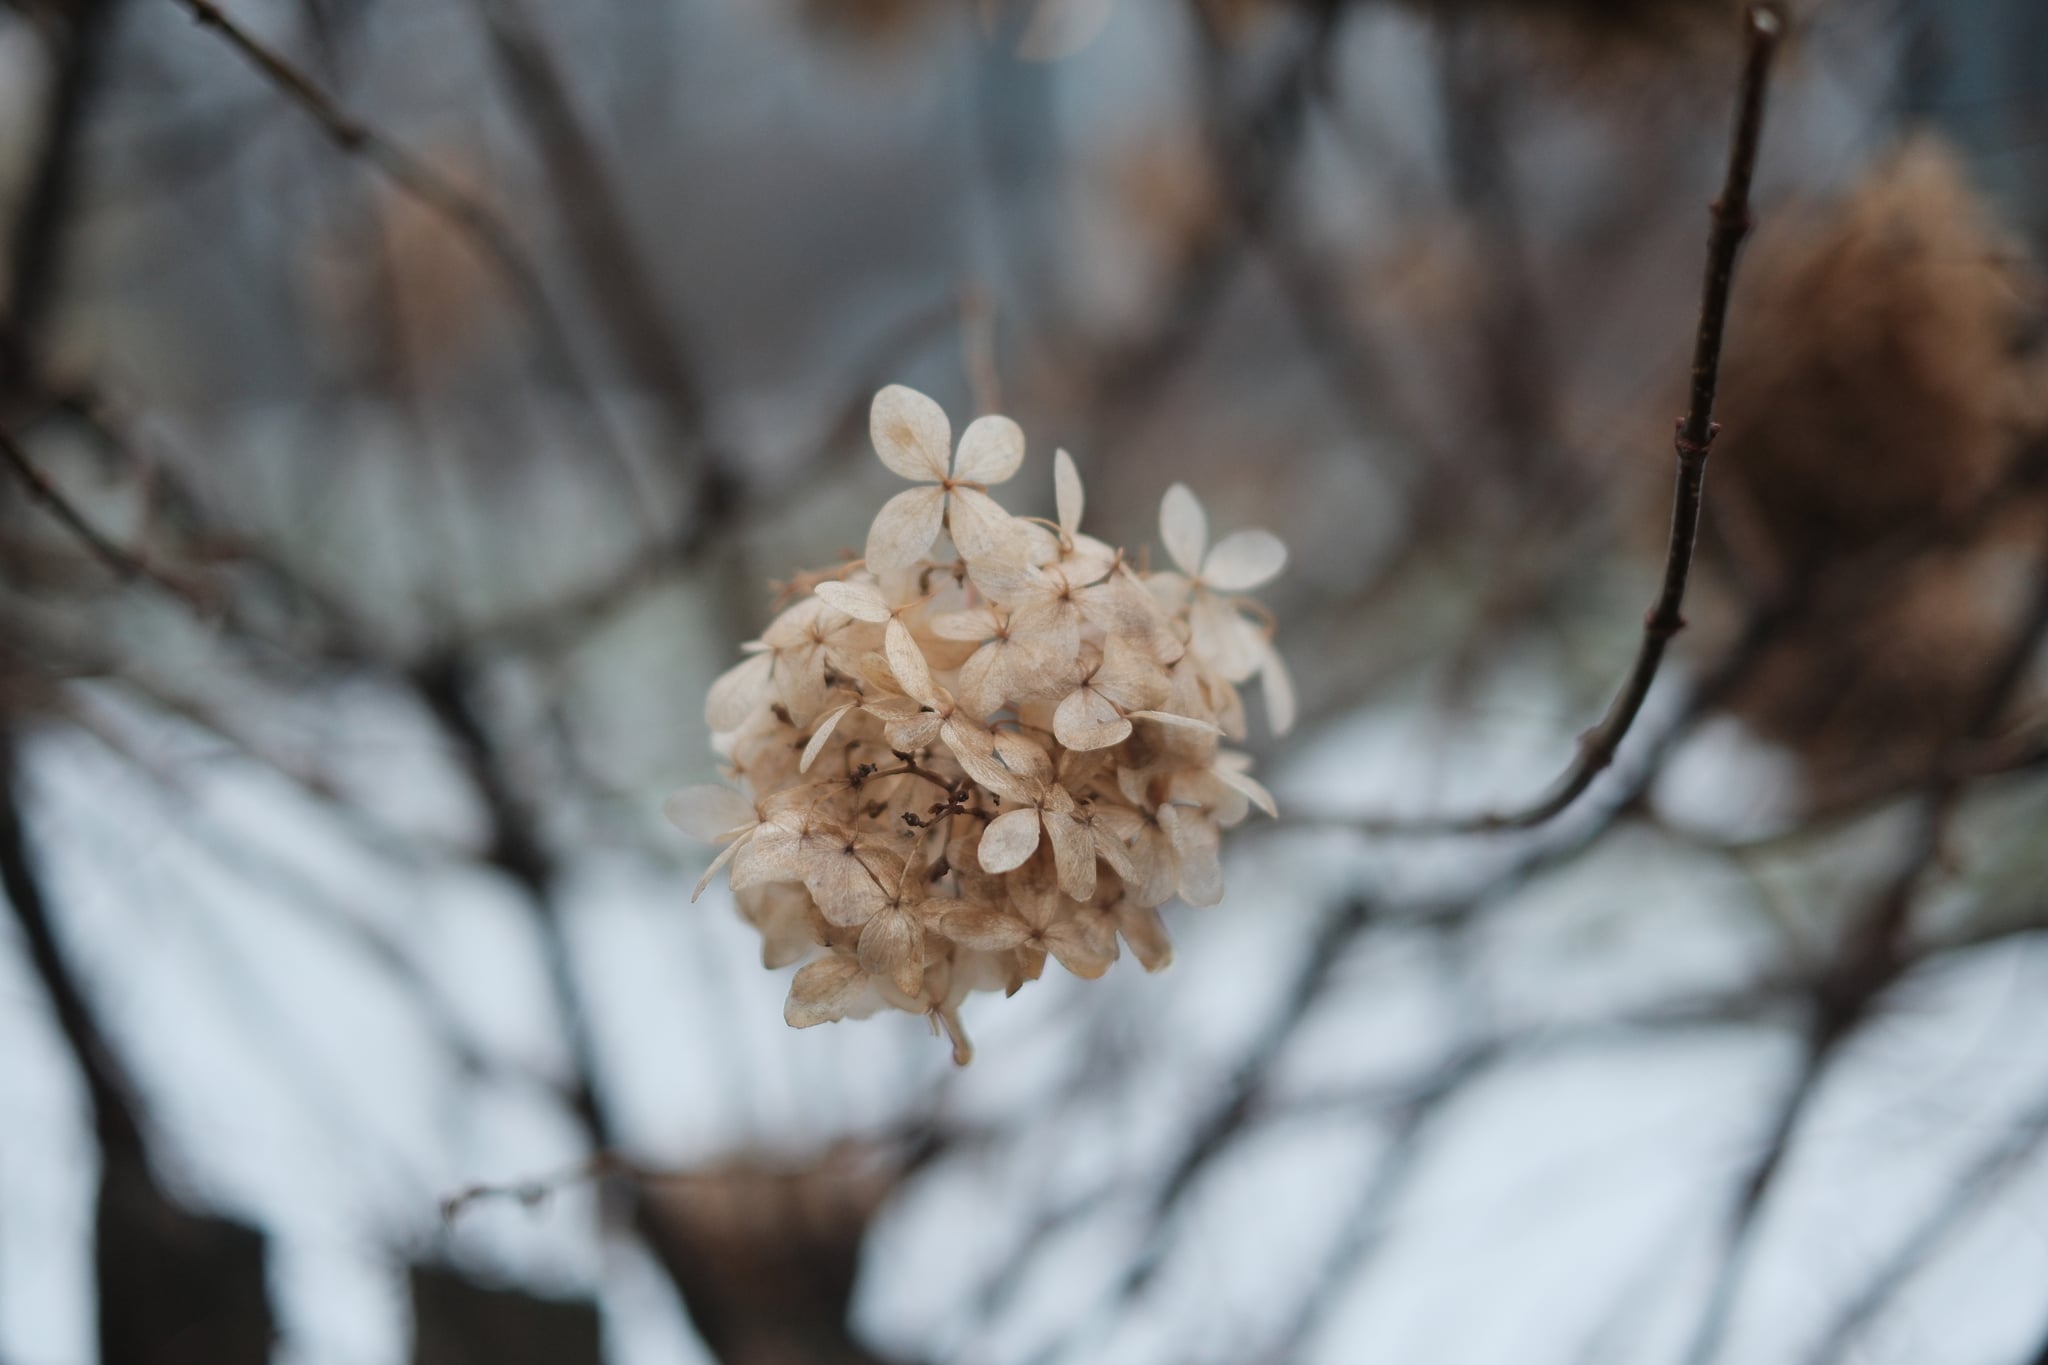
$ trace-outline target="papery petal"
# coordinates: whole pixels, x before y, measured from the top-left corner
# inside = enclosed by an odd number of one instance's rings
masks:
[[[900,881],[901,864],[885,851],[855,841],[806,860],[803,879],[828,923],[844,928],[861,926],[885,908],[892,899],[883,887]]]
[[[1097,879],[1096,857],[1093,837],[1082,823],[1071,816],[1048,810],[1043,813],[1042,821],[1053,848],[1061,888],[1066,895],[1078,901],[1086,901],[1094,895]]]
[[[1241,794],[1270,817],[1278,818],[1277,805],[1269,790],[1245,773],[1230,767],[1219,764],[1212,767],[1210,771],[1216,779]]]
[[[812,923],[813,902],[801,884],[775,883],[735,895],[735,903],[741,915],[761,933],[763,966],[772,970],[800,961],[816,946]]]
[[[870,583],[831,580],[818,584],[815,592],[817,596],[836,610],[856,619],[878,624],[890,620],[893,613],[878,587]]]
[[[1190,609],[1191,646],[1218,676],[1233,684],[1244,682],[1256,672],[1262,661],[1260,654],[1261,636],[1255,627],[1241,616],[1227,599],[1205,591],[1195,593]]]
[[[930,618],[928,626],[932,634],[940,638],[956,641],[971,642],[987,641],[997,637],[1003,627],[1000,619],[991,608],[979,607],[958,611],[941,613]]]
[[[1224,887],[1219,858],[1220,835],[1215,824],[1196,810],[1169,804],[1159,810],[1159,822],[1172,844],[1179,894],[1193,906],[1216,905],[1222,898]]]
[[[1107,826],[1098,818],[1083,822],[1088,829],[1097,854],[1103,861],[1108,862],[1120,878],[1128,880],[1136,876],[1136,869],[1128,844],[1111,828]]]
[[[1060,449],[1055,452],[1055,485],[1057,516],[1058,523],[1070,539],[1078,532],[1084,507],[1084,491],[1077,467],[1067,451]]]
[[[891,384],[878,392],[870,408],[870,435],[880,460],[893,472],[909,480],[936,482],[946,479],[948,458],[951,452],[951,426],[942,408],[931,398],[905,386]]]
[[[1097,979],[1106,973],[1118,954],[1113,931],[1098,929],[1079,916],[1073,916],[1053,926],[1045,935],[1047,947],[1064,968],[1077,977],[1090,980]]]
[[[1091,688],[1085,687],[1075,690],[1059,703],[1054,715],[1054,732],[1060,743],[1070,749],[1085,751],[1105,749],[1120,743],[1130,735],[1132,726],[1109,700]]]
[[[906,996],[918,996],[922,991],[925,960],[924,929],[917,916],[897,905],[884,910],[867,921],[858,941],[858,958],[861,969],[871,976],[885,978]]]
[[[1018,792],[1016,778],[996,759],[994,734],[977,724],[965,722],[957,715],[943,723],[940,735],[957,763],[975,782],[1009,799],[1018,799],[1011,794]]]
[[[772,686],[774,654],[759,652],[721,675],[713,684],[707,696],[705,715],[708,726],[715,733],[729,733],[741,729],[768,700]]]
[[[1031,936],[1031,929],[1022,920],[1007,912],[983,907],[971,907],[946,914],[937,925],[939,933],[962,947],[988,951],[1006,951],[1022,944]]]
[[[1216,544],[1202,562],[1201,577],[1211,588],[1231,592],[1248,591],[1272,580],[1283,570],[1287,559],[1287,549],[1278,537],[1261,528],[1234,532]]]
[[[1016,869],[1028,860],[1039,845],[1041,828],[1040,813],[1034,808],[1026,807],[1011,810],[996,818],[983,832],[978,853],[980,864],[984,871],[1001,874]]]
[[[991,415],[976,418],[963,434],[953,461],[953,479],[960,481],[984,484],[999,484],[1011,478],[1020,466],[1026,452],[1025,436],[1018,424],[1009,417]]]
[[[899,619],[891,619],[886,629],[885,652],[892,672],[905,693],[922,705],[936,709],[944,708],[949,700],[934,683],[927,663],[909,628]]]
[[[1156,908],[1135,906],[1127,903],[1118,907],[1117,914],[1118,927],[1125,941],[1147,972],[1156,972],[1172,965],[1173,949],[1162,919]]]
[[[946,493],[942,488],[933,485],[908,490],[894,496],[885,504],[872,523],[866,546],[866,563],[873,571],[884,572],[908,568],[924,558],[938,537],[946,510]]]
[[[819,719],[817,727],[802,753],[798,771],[807,772],[823,750],[840,721],[856,707],[858,703],[848,703],[827,712]]]
[[[1135,710],[1128,713],[1133,720],[1142,719],[1184,730],[1213,735],[1221,735],[1221,728],[1211,721],[1158,710]]]
[[[1157,707],[1169,694],[1169,684],[1164,670],[1148,656],[1119,636],[1112,635],[1105,643],[1102,662],[1091,681],[1091,688],[1125,710],[1141,710]]]
[[[1022,525],[988,495],[976,489],[956,487],[949,492],[946,523],[954,543],[973,569],[978,566],[984,575],[992,575],[991,584],[999,590],[990,594],[1003,601],[1003,591],[1010,579],[1024,576],[1029,566],[1029,542]]]
[[[664,815],[679,829],[695,838],[708,842],[722,841],[738,830],[758,824],[759,817],[753,802],[733,789],[715,785],[699,785],[678,790],[663,802]]]
[[[1199,574],[1208,540],[1206,515],[1198,499],[1186,485],[1176,482],[1167,491],[1162,502],[1160,524],[1162,542],[1172,560],[1183,573],[1192,576]]]
[[[993,740],[996,757],[1006,769],[1028,783],[1043,784],[1052,782],[1055,771],[1050,757],[1037,744],[1020,734],[1008,730],[994,733]]]
[[[927,747],[942,736],[942,719],[937,713],[927,711],[887,725],[885,729],[885,736],[891,749],[903,752],[913,752]]]
[[[717,873],[744,846],[746,839],[735,842],[722,849],[698,880],[692,891],[690,900],[693,904],[699,899]]]
[[[1298,711],[1296,695],[1290,672],[1280,654],[1270,641],[1265,641],[1259,673],[1269,726],[1275,736],[1287,734],[1296,722]]]
[[[863,1017],[874,1012],[882,1003],[867,975],[854,958],[836,954],[805,966],[794,978],[785,1006],[785,1020],[792,1027],[800,1029],[849,1017]]]

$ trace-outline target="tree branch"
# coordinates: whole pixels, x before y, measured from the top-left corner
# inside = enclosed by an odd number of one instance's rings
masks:
[[[1691,396],[1687,414],[1678,421],[1675,445],[1678,465],[1669,538],[1660,590],[1644,619],[1642,639],[1633,665],[1601,721],[1580,737],[1577,756],[1544,797],[1523,808],[1476,815],[1348,822],[1379,832],[1458,834],[1525,829],[1544,824],[1569,808],[1612,763],[1647,699],[1671,640],[1685,625],[1682,608],[1696,545],[1708,452],[1717,429],[1712,417],[1728,309],[1738,251],[1751,226],[1749,194],[1758,152],[1771,62],[1782,34],[1783,20],[1773,5],[1751,6],[1746,19],[1748,40],[1723,189],[1711,207],[1711,226],[1691,372]]]

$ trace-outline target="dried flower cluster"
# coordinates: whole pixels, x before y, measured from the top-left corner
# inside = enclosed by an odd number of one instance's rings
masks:
[[[717,749],[742,787],[693,787],[671,797],[667,813],[685,832],[726,845],[696,891],[725,866],[741,913],[760,931],[769,968],[812,958],[795,976],[784,1015],[797,1028],[892,1007],[929,1015],[968,1060],[957,1009],[972,990],[1013,991],[1041,974],[1048,953],[1079,977],[1101,976],[1125,943],[1149,971],[1171,959],[1157,907],[1176,896],[1201,906],[1220,900],[1219,831],[1274,803],[1224,741],[1246,733],[1239,685],[1259,677],[1274,730],[1292,724],[1293,691],[1266,627],[1241,597],[1281,571],[1286,548],[1267,531],[1239,531],[1210,546],[1203,508],[1183,485],[1169,489],[1161,509],[1162,538],[1176,570],[1148,572],[1080,529],[1084,494],[1071,458],[1055,455],[1056,524],[1009,515],[986,490],[1013,477],[1025,455],[1024,433],[1007,417],[978,418],[954,447],[946,414],[924,394],[892,385],[873,400],[870,434],[882,463],[917,486],[890,499],[872,523],[864,559],[797,580],[794,600],[710,691],[706,712]]]

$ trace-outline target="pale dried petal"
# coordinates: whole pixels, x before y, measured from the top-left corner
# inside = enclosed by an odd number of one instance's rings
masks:
[[[1054,732],[1060,743],[1070,749],[1083,751],[1105,749],[1120,743],[1130,735],[1133,726],[1108,699],[1088,686],[1074,691],[1061,701],[1054,714]]]
[[[1090,687],[1124,710],[1142,710],[1156,707],[1166,699],[1170,689],[1164,670],[1137,648],[1118,636],[1112,636],[1105,642],[1102,662],[1090,682]]]
[[[1047,947],[1064,968],[1077,977],[1090,980],[1097,979],[1106,973],[1118,954],[1114,933],[1097,929],[1079,916],[1069,918],[1051,927],[1044,936]]]
[[[858,958],[861,969],[871,976],[885,978],[906,996],[918,996],[922,992],[925,958],[924,929],[917,916],[901,906],[893,906],[878,913],[867,921],[858,941]]]
[[[985,606],[959,611],[942,613],[932,617],[928,624],[932,634],[943,639],[965,642],[980,642],[995,639],[1002,631],[1002,621],[994,610]]]
[[[1219,763],[1210,770],[1216,779],[1244,796],[1270,817],[1278,817],[1277,806],[1270,792],[1261,784],[1240,770]]]
[[[871,527],[866,545],[865,560],[870,569],[879,572],[904,569],[914,565],[924,558],[939,535],[946,509],[947,495],[941,487],[930,485],[905,491],[891,498],[878,513]]]
[[[1084,490],[1075,462],[1065,449],[1058,449],[1055,454],[1055,485],[1057,516],[1058,523],[1070,539],[1078,533],[1084,506]]]
[[[1014,785],[1014,777],[996,760],[994,737],[991,732],[977,724],[969,723],[956,714],[942,725],[940,736],[955,759],[971,779],[985,787],[1001,792]]]
[[[991,415],[981,417],[972,422],[963,434],[953,462],[953,479],[960,481],[983,484],[999,484],[1011,478],[1020,466],[1026,452],[1025,436],[1018,424],[1009,417]]]
[[[841,720],[854,709],[858,703],[847,703],[825,713],[818,722],[817,727],[803,751],[799,766],[799,772],[807,772],[824,749]]]
[[[999,590],[990,594],[1002,600],[1002,588],[1009,579],[1023,574],[1029,562],[1029,542],[1021,525],[987,494],[971,488],[956,487],[949,492],[946,522],[954,543],[964,557],[985,575],[994,575],[990,581]]]
[[[885,652],[892,672],[905,693],[924,706],[939,710],[946,708],[948,699],[934,683],[927,663],[909,628],[899,619],[891,619],[886,629]]]
[[[1039,846],[1041,827],[1040,814],[1034,807],[1009,810],[992,821],[982,835],[978,855],[982,869],[992,873],[1005,873],[1022,866]]]
[[[1071,815],[1048,809],[1042,813],[1042,822],[1052,845],[1061,888],[1065,894],[1079,901],[1086,901],[1094,895],[1097,879],[1096,853],[1094,839],[1085,826]]]
[[[744,845],[747,841],[743,839],[723,848],[698,880],[691,893],[690,900],[693,904],[699,899],[717,873]]]
[[[1118,906],[1116,914],[1117,924],[1124,940],[1147,972],[1157,972],[1171,965],[1173,948],[1158,909],[1125,903]]]
[[[892,471],[908,480],[936,482],[945,479],[951,447],[951,425],[940,405],[926,395],[902,385],[889,385],[878,392],[870,408],[870,435],[880,460]]]
[[[772,970],[800,961],[816,946],[812,924],[813,902],[801,884],[773,883],[734,896],[740,914],[762,934],[762,965]]]
[[[1162,542],[1175,565],[1190,578],[1199,574],[1208,540],[1206,515],[1198,499],[1184,484],[1175,483],[1167,491],[1162,502],[1160,522]]]
[[[1204,719],[1155,710],[1135,710],[1129,713],[1133,719],[1142,719],[1188,731],[1218,736],[1223,732],[1215,723]]]
[[[1264,645],[1259,673],[1269,726],[1275,735],[1285,735],[1292,729],[1298,714],[1296,694],[1290,671],[1276,648],[1268,640]]]
[[[1193,647],[1219,676],[1233,684],[1248,680],[1260,667],[1262,638],[1256,628],[1239,614],[1228,600],[1211,593],[1198,591],[1193,598],[1189,611]]]
[[[1222,898],[1224,887],[1219,858],[1220,834],[1214,822],[1191,808],[1168,804],[1159,811],[1159,820],[1172,845],[1179,894],[1193,906],[1216,905]]]
[[[754,804],[739,792],[718,785],[698,785],[678,790],[667,798],[663,805],[664,815],[683,832],[706,842],[720,842],[739,831],[757,824],[759,817]]]
[[[856,959],[836,954],[805,966],[794,978],[785,1006],[785,1020],[792,1027],[801,1029],[850,1017],[864,1017],[879,1008],[881,1002],[871,982]]]
[[[951,912],[942,918],[937,927],[944,936],[962,947],[987,951],[1007,951],[1023,944],[1033,932],[1021,919],[1007,912],[983,907],[975,906]]]
[[[815,591],[817,597],[838,611],[856,619],[877,624],[889,621],[894,613],[877,586],[870,583],[829,580],[818,585]]]
[[[1001,731],[992,736],[996,757],[1008,771],[1029,783],[1042,785],[1052,782],[1055,771],[1050,757],[1034,742],[1022,735],[1009,731]]]
[[[1261,528],[1234,532],[1216,544],[1202,562],[1201,577],[1212,588],[1229,592],[1249,591],[1269,582],[1283,570],[1287,559],[1287,548],[1275,535]]]
[[[708,694],[705,713],[708,726],[714,733],[729,733],[741,729],[767,702],[771,692],[775,659],[771,653],[758,653],[730,669],[714,682]]]
[[[902,865],[885,850],[876,848],[870,839],[849,841],[806,860],[803,879],[826,919],[835,926],[846,928],[861,926],[887,906],[891,898],[885,887],[899,882]]]

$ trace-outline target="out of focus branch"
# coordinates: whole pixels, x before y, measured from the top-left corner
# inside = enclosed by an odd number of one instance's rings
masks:
[[[210,605],[197,591],[154,566],[139,553],[123,548],[98,530],[31,459],[16,437],[0,426],[0,460],[23,485],[31,498],[46,509],[87,551],[121,581],[144,580],[179,598],[202,614],[210,613]]]
[[[605,436],[607,457],[630,482],[630,469],[601,417],[567,339],[567,334],[542,285],[541,276],[512,233],[482,201],[462,190],[395,140],[347,110],[311,76],[249,32],[211,0],[175,0],[201,27],[215,32],[275,90],[310,116],[339,150],[372,164],[398,187],[456,230],[496,269],[526,313],[557,377],[583,400],[593,422]]]
[[[1578,755],[1545,796],[1526,808],[1471,816],[1356,821],[1371,830],[1393,833],[1476,833],[1529,828],[1543,824],[1569,808],[1612,763],[1641,710],[1672,638],[1685,626],[1682,608],[1697,539],[1707,458],[1716,427],[1712,419],[1724,331],[1738,251],[1751,226],[1749,192],[1758,152],[1770,66],[1782,33],[1783,20],[1774,6],[1756,5],[1747,14],[1748,42],[1723,189],[1714,203],[1691,375],[1691,398],[1687,414],[1680,419],[1675,443],[1678,462],[1671,527],[1661,588],[1644,621],[1642,640],[1632,668],[1600,723],[1580,737]]]

